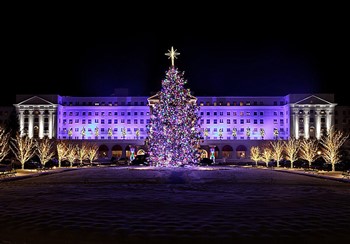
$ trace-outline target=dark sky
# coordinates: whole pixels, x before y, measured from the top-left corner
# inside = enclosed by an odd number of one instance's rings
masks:
[[[33,13],[17,13],[3,26],[1,52],[2,65],[1,80],[8,87],[2,90],[1,104],[5,105],[15,103],[15,94],[54,94],[78,96],[110,96],[115,88],[129,88],[129,95],[148,96],[161,88],[161,82],[171,62],[164,54],[173,46],[180,54],[174,64],[184,72],[188,87],[194,95],[221,96],[282,96],[291,93],[335,93],[336,102],[349,105],[349,89],[344,87],[349,81],[349,48],[348,25],[340,7],[327,12],[327,5],[321,11],[310,9],[302,13],[291,11],[272,16],[268,13],[237,16],[238,10],[224,18],[218,13],[184,20],[180,14],[178,19],[162,14],[151,23],[145,22],[141,18],[115,19],[111,18],[107,20],[94,17],[81,19],[73,14],[64,17],[48,13],[44,16]]]

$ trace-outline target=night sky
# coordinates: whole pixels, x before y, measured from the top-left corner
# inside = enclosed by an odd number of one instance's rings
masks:
[[[60,18],[51,17],[50,12],[44,16],[19,13],[5,24],[2,33],[1,57],[2,61],[1,81],[8,86],[2,90],[0,105],[14,104],[16,94],[55,94],[71,96],[110,96],[115,88],[128,88],[130,96],[148,96],[160,90],[162,80],[171,63],[165,53],[173,46],[180,54],[174,64],[186,74],[187,86],[195,96],[282,96],[292,93],[334,93],[336,102],[349,105],[349,89],[345,89],[345,84],[349,83],[349,47],[348,26],[343,15],[333,10],[332,14],[310,10],[300,14],[290,13],[286,16],[282,11],[278,16],[256,15],[252,18],[247,16],[218,18],[210,17],[199,19],[194,17],[186,22],[183,18],[171,20],[163,13],[155,23],[143,23],[142,18],[138,19],[138,24],[129,22],[131,18],[122,21],[111,18],[105,21],[95,19],[83,20],[73,19],[74,14]]]

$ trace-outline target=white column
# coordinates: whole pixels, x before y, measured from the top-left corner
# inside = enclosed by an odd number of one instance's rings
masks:
[[[19,114],[20,131],[20,136],[23,136],[24,128],[24,111],[20,111]]]
[[[57,135],[56,137],[57,132],[56,123],[56,113],[54,112],[52,112],[52,131],[50,139],[53,137],[55,137],[56,139]]]
[[[40,111],[39,120],[39,137],[41,140],[44,136],[44,122],[43,113],[42,115],[43,111]]]
[[[299,116],[300,115],[296,114],[294,116],[294,135],[297,140],[299,137]]]
[[[332,116],[330,111],[327,111],[326,123],[327,131],[328,132],[329,131],[332,124]]]
[[[34,121],[33,110],[32,112],[30,109],[29,114],[30,112],[29,117],[28,132],[28,136],[29,138],[33,138]]]
[[[304,117],[304,137],[305,139],[309,139],[309,121],[310,120],[309,116],[310,118],[309,114],[305,114]],[[308,112],[309,111],[305,112],[308,113]]]
[[[49,131],[49,139],[51,139],[53,135],[53,127],[52,123],[53,121],[52,116],[53,118],[53,112],[51,111],[49,111],[49,129],[48,127]]]
[[[319,139],[321,138],[321,122],[319,113],[321,112],[317,111],[316,110],[315,118],[316,124],[315,122],[316,130],[316,138]]]

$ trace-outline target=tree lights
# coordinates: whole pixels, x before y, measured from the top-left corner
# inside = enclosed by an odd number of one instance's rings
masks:
[[[178,53],[172,48],[167,55],[172,59],[172,65],[166,72],[166,77],[162,81],[162,90],[158,92],[159,102],[154,104],[151,110],[150,122],[148,126],[149,143],[150,165],[157,166],[173,166],[173,167],[197,164],[200,155],[198,150],[198,146],[200,141],[200,128],[198,112],[199,108],[190,93],[190,90],[184,87],[187,82],[184,78],[184,72],[180,72],[174,65],[174,59]]]

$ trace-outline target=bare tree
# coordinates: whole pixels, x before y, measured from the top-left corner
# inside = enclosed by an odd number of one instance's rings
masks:
[[[323,148],[322,152],[322,156],[324,160],[332,165],[332,170],[334,173],[335,169],[335,164],[339,163],[340,161],[340,149],[347,139],[348,139],[349,135],[345,135],[342,131],[334,129],[333,125],[329,130],[327,134],[325,136],[321,137],[320,144],[321,144]]]
[[[261,155],[261,160],[266,163],[266,167],[268,167],[268,164],[272,158],[272,150],[270,148],[266,147],[263,150],[262,154]]]
[[[260,148],[257,146],[252,146],[250,149],[250,158],[255,161],[256,165],[257,167],[258,165],[258,161],[259,161],[261,157],[260,152]]]
[[[70,167],[74,167],[73,166],[74,161],[77,159],[77,146],[72,144],[68,144],[66,150],[67,148],[67,153],[66,158],[70,163]]]
[[[43,167],[44,167],[46,162],[47,162],[53,158],[55,154],[54,147],[54,141],[49,139],[50,138],[46,137],[44,138],[36,141],[36,153]]]
[[[68,152],[68,148],[67,150],[68,144],[64,141],[58,141],[56,146],[57,150],[57,155],[58,159],[59,167],[61,167],[61,162],[66,159]]]
[[[87,158],[88,148],[89,150],[88,145],[88,143],[86,142],[82,142],[80,148],[79,145],[77,145],[76,149],[77,157],[78,161],[79,160],[81,166],[83,164],[83,160]]]
[[[272,141],[270,141],[270,144],[272,148],[272,157],[275,161],[276,159],[277,165],[275,166],[279,167],[279,163],[283,158],[284,146],[283,141],[276,139],[278,140]]]
[[[9,142],[10,140],[10,133],[5,130],[6,129],[1,126],[0,127],[0,162],[9,154],[10,150]]]
[[[87,146],[87,158],[89,159],[90,163],[91,164],[93,160],[97,158],[97,155],[99,147],[98,145],[93,143],[89,143]]]
[[[10,142],[11,144],[11,150],[14,154],[17,160],[21,163],[22,169],[24,169],[24,164],[35,155],[36,149],[36,144],[32,137],[31,139],[26,135],[25,135],[21,137],[19,133],[17,132],[15,138],[11,138]]]
[[[298,159],[299,145],[300,144],[298,140],[294,137],[290,137],[287,141],[284,141],[286,155],[288,160],[291,162],[291,168],[293,168],[293,163]]]
[[[312,162],[313,162],[317,159],[318,155],[317,153],[319,148],[318,144],[319,144],[318,140],[314,139],[305,139],[305,138],[300,141],[300,157],[305,160],[308,161],[309,167],[310,169]]]

